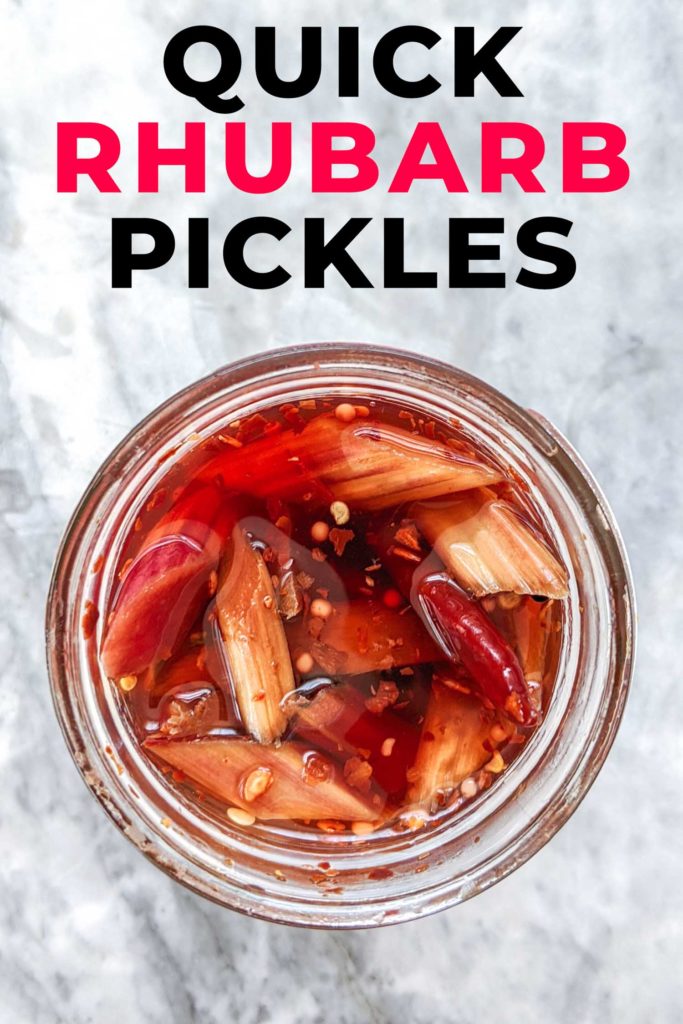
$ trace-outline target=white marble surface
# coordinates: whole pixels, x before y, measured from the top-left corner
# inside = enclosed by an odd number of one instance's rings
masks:
[[[675,209],[680,207],[680,8],[675,1],[496,0],[415,4],[299,0],[281,4],[181,3],[4,0],[3,15],[0,288],[3,320],[0,371],[0,636],[1,694],[0,1021],[7,1024],[172,1024],[362,1022],[580,1024],[670,1024],[681,1019],[681,750],[682,470],[679,416],[683,378],[679,344],[683,306]],[[71,509],[99,462],[130,427],[168,394],[236,356],[303,340],[373,340],[437,355],[465,367],[553,419],[588,460],[612,503],[632,558],[640,606],[640,651],[634,690],[617,743],[596,785],[572,820],[534,860],[492,891],[455,910],[416,924],[369,933],[329,934],[297,931],[244,919],[191,896],[152,867],[107,823],[71,765],[51,709],[42,646],[43,607],[52,558]],[[562,119],[602,118],[622,124],[629,134],[633,181],[623,194],[579,198],[556,195],[557,153],[550,155],[548,196],[449,199],[431,183],[409,195],[311,199],[303,168],[283,193],[263,200],[237,196],[220,178],[220,117],[207,114],[215,164],[207,197],[181,198],[171,170],[158,197],[55,194],[54,140],[56,120],[104,120],[118,129],[128,147],[136,120],[159,120],[173,142],[183,121],[205,117],[195,103],[174,93],[160,72],[164,43],[182,25],[213,20],[247,41],[253,24],[281,23],[291,39],[298,24],[361,24],[367,45],[386,28],[418,19],[444,32],[454,23],[525,26],[509,63],[528,98],[518,103],[482,93],[475,101],[453,101],[446,88],[428,101],[398,103],[367,83],[361,100],[333,101],[332,74],[311,98],[287,105],[258,99],[250,74],[245,75],[246,114],[256,126],[293,116],[299,129],[315,118],[368,120],[390,165],[415,119],[440,119],[458,145],[464,171],[477,175],[477,125],[484,119],[525,119],[557,139]],[[209,291],[190,293],[183,284],[183,245],[170,269],[141,278],[129,293],[109,288],[109,220],[113,214],[157,214],[179,227],[187,215],[211,214],[217,262],[223,229],[253,212],[271,212],[299,225],[304,214],[406,216],[417,265],[443,267],[446,218],[451,211],[505,216],[512,228],[539,211],[569,216],[579,271],[571,286],[545,294],[513,286],[501,292],[352,292],[338,282],[306,295],[299,279],[270,294],[242,291],[216,268]],[[294,269],[301,268],[300,230],[285,245]],[[371,236],[357,251],[373,269],[380,262]],[[131,149],[122,179],[134,182]]]

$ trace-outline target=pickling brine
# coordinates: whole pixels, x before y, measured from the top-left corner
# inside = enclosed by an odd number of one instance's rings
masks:
[[[427,419],[409,406],[345,395],[291,402],[236,422],[179,453],[152,494],[143,496],[103,600],[100,666],[124,703],[135,737],[172,786],[244,828],[271,822],[359,837],[384,829],[419,829],[477,798],[502,776],[539,724],[552,696],[561,643],[569,576],[549,541],[532,493],[512,472],[474,444],[457,421]]]

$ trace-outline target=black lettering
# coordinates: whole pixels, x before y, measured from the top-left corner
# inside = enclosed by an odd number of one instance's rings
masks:
[[[245,219],[234,226],[225,239],[223,250],[223,258],[226,269],[234,280],[246,287],[262,290],[279,287],[288,281],[291,275],[280,265],[269,271],[255,271],[247,265],[244,256],[244,249],[248,240],[258,234],[267,234],[281,241],[291,230],[287,224],[275,218],[262,216]]]
[[[434,272],[412,271],[405,271],[405,226],[403,218],[386,218],[384,222],[384,287],[389,288],[436,288],[438,283],[438,275]]]
[[[222,30],[211,26],[202,25],[190,27],[179,32],[168,43],[164,55],[164,69],[167,79],[174,88],[181,93],[195,98],[209,110],[220,113],[231,113],[240,109],[245,105],[239,97],[221,98],[223,94],[232,88],[237,82],[241,69],[241,55],[238,44],[229,34]],[[200,42],[212,44],[220,54],[221,62],[219,70],[213,78],[205,81],[198,81],[189,76],[185,68],[185,58],[190,46]]]
[[[305,287],[322,288],[325,284],[325,270],[332,265],[352,288],[372,288],[373,285],[346,251],[348,246],[370,222],[371,218],[351,218],[329,241],[325,242],[325,223],[323,218],[305,218]]]
[[[505,221],[501,218],[450,218],[449,223],[449,287],[454,288],[466,287],[483,288],[500,288],[505,287],[506,278],[504,273],[485,272],[471,272],[469,266],[470,260],[500,260],[500,245],[491,245],[471,244],[470,234],[489,233],[503,233]]]
[[[255,71],[257,79],[262,88],[271,95],[283,98],[296,98],[307,94],[313,90],[319,81],[321,73],[321,29],[317,27],[301,27],[301,71],[295,79],[286,82],[280,78],[276,69],[276,28],[268,27],[255,28]]]
[[[575,276],[577,267],[574,256],[566,250],[540,241],[538,237],[541,233],[550,232],[568,237],[573,225],[571,221],[559,217],[546,216],[531,219],[521,226],[517,235],[518,248],[523,255],[552,264],[556,269],[550,273],[539,273],[522,267],[516,279],[517,283],[525,287],[545,290],[559,288],[569,283]]]
[[[209,284],[209,222],[207,218],[190,218],[188,222],[188,288],[207,288]]]
[[[359,31],[357,27],[340,27],[338,31],[338,60],[339,76],[338,80],[340,97],[357,97],[359,93]]]
[[[479,50],[475,51],[474,27],[462,27],[454,29],[455,51],[455,89],[454,93],[456,97],[473,97],[475,93],[475,80],[480,74],[484,74],[491,84],[502,97],[522,97],[523,95],[514,82],[498,62],[497,58],[501,51],[520,31],[522,27],[500,27]]]
[[[407,81],[400,77],[395,69],[394,60],[399,47],[410,42],[416,42],[430,49],[440,41],[441,35],[425,27],[412,25],[398,28],[389,31],[380,39],[374,51],[373,62],[374,73],[380,85],[387,91],[399,97],[414,98],[430,95],[440,88],[440,83],[430,74],[417,81]]]
[[[112,218],[112,288],[130,288],[132,284],[132,270],[160,268],[172,258],[175,248],[175,238],[172,230],[165,222],[151,218]],[[132,249],[133,235],[145,234],[151,237],[154,243],[152,248],[148,253],[133,254]]]

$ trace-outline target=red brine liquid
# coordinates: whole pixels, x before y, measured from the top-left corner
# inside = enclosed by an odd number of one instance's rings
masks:
[[[258,821],[287,822],[304,829],[362,837],[384,828],[416,829],[472,800],[501,776],[538,726],[549,701],[559,654],[568,573],[547,540],[528,488],[471,441],[458,423],[429,419],[405,405],[334,396],[289,403],[236,422],[175,457],[154,493],[145,497],[118,559],[115,584],[110,586],[99,653],[102,670],[119,691],[136,738],[173,786],[246,828]]]

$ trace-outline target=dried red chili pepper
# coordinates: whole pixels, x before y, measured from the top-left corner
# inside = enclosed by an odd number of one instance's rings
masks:
[[[410,550],[416,561],[404,558],[402,547],[392,542],[396,531],[386,530],[375,539],[384,565],[449,659],[461,663],[474,680],[481,695],[522,725],[534,725],[537,717],[522,670],[513,651],[484,612],[447,574],[435,555]]]
[[[480,607],[451,579],[443,573],[426,576],[417,583],[414,600],[423,620],[449,657],[460,661],[473,678],[484,697],[488,698],[495,707],[502,709],[516,721],[527,726],[536,722],[537,713],[531,702],[526,680],[515,654]]]

